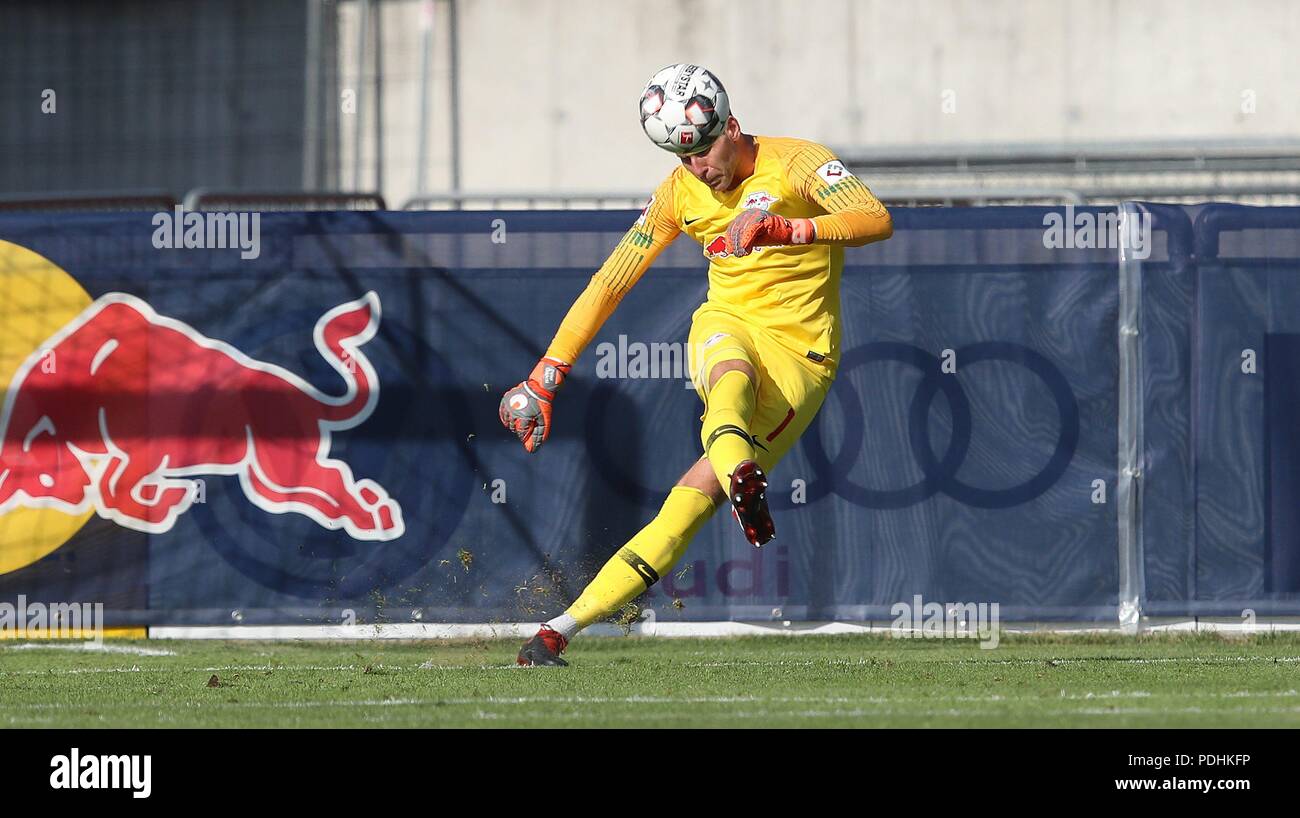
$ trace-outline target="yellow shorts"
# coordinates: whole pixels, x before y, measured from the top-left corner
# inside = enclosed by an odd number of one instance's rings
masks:
[[[688,342],[688,359],[693,385],[707,407],[707,374],[716,363],[729,360],[744,360],[752,365],[757,375],[755,413],[750,425],[760,467],[770,472],[801,436],[820,408],[834,379],[833,369],[800,356],[778,342],[765,330],[706,302],[694,314]]]

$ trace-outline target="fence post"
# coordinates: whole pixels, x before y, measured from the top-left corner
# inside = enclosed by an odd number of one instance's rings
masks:
[[[1135,202],[1124,202],[1119,205],[1118,279],[1119,289],[1118,340],[1119,378],[1117,435],[1118,441],[1116,502],[1118,527],[1118,619],[1122,633],[1137,633],[1140,627],[1143,586],[1141,499],[1143,452],[1143,414],[1140,328],[1142,282],[1142,260],[1135,257],[1123,234],[1131,220],[1138,219],[1143,208]]]

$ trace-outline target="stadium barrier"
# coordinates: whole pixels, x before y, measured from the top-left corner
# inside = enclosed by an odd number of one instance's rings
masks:
[[[563,191],[534,192],[524,191],[478,191],[419,195],[411,198],[403,206],[404,210],[558,209],[618,209],[640,207],[647,199],[644,191],[609,191],[597,192]],[[1038,205],[1068,204],[1081,205],[1089,203],[1084,195],[1066,187],[1022,186],[988,186],[968,183],[961,185],[872,185],[872,192],[883,202],[890,206],[942,205],[947,206],[981,206],[993,204]]]
[[[0,376],[7,385],[0,456],[0,603],[103,602],[111,627],[458,625],[528,622],[560,612],[598,567],[650,517],[673,480],[698,456],[698,406],[683,359],[690,314],[706,295],[705,258],[685,239],[668,248],[589,348],[557,401],[555,432],[542,453],[529,457],[496,421],[499,395],[528,371],[585,281],[636,215],[635,211],[316,212],[247,214],[243,221],[202,213],[193,224],[162,213],[0,215],[0,278],[4,283]],[[858,623],[894,620],[901,605],[999,604],[1003,622],[1057,621],[1135,627],[1145,618],[1300,616],[1300,436],[1292,409],[1300,399],[1300,208],[1127,204],[1122,207],[897,208],[891,241],[847,250],[842,285],[844,332],[838,379],[818,419],[771,478],[778,539],[755,551],[722,513],[702,531],[683,562],[642,600],[662,631],[699,622]]]
[[[171,209],[180,202],[171,193],[163,191],[124,191],[116,193],[91,192],[12,194],[0,195],[0,212],[21,213],[42,212],[138,211],[149,209]]]
[[[197,188],[187,192],[182,201],[184,210],[203,211],[245,211],[278,212],[351,210],[386,210],[387,206],[383,196],[375,192],[310,191],[292,192],[222,191]]]

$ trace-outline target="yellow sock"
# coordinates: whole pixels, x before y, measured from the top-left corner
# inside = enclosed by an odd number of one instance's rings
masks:
[[[731,370],[724,373],[709,389],[701,436],[705,452],[725,493],[730,491],[730,474],[741,461],[755,459],[755,452],[749,430],[749,425],[755,410],[755,389],[748,376],[739,370]]]
[[[677,486],[672,489],[657,516],[609,560],[566,612],[584,628],[596,621],[613,613],[649,588],[680,559],[694,535],[716,508],[711,499],[694,487]]]

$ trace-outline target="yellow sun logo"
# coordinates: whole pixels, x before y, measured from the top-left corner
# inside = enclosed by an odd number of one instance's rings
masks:
[[[7,404],[14,377],[23,362],[49,338],[92,303],[91,297],[78,282],[53,262],[23,247],[0,239],[0,384],[5,389],[3,406]],[[76,516],[54,509],[19,507],[0,516],[0,574],[9,573],[34,563],[60,547],[76,533],[95,511],[89,510]],[[5,453],[0,448],[0,463]]]

